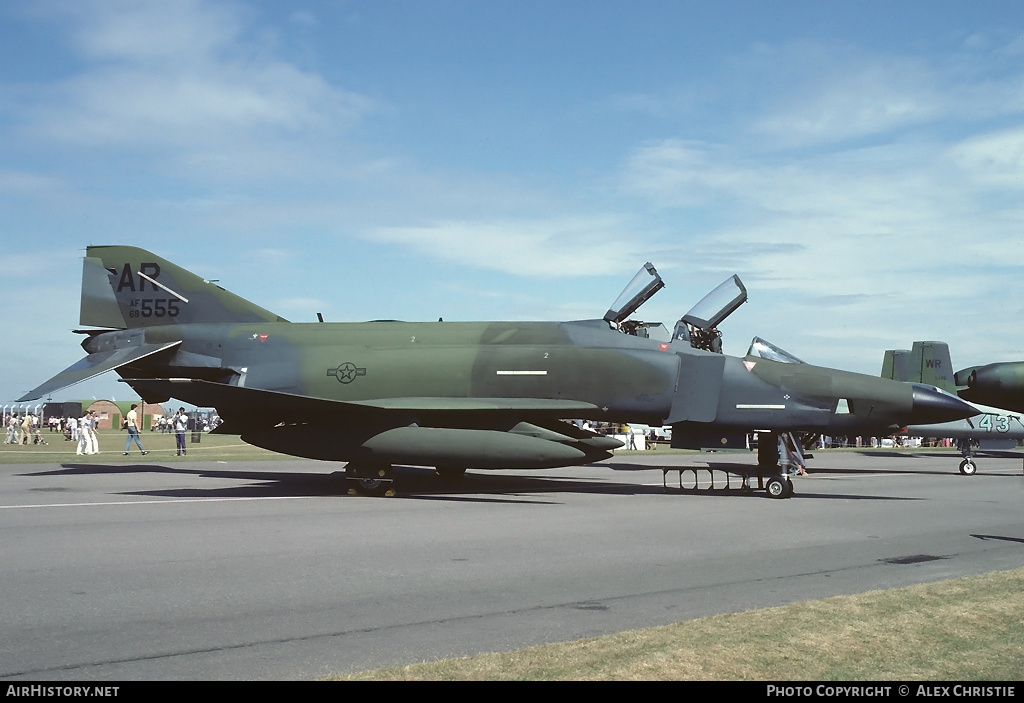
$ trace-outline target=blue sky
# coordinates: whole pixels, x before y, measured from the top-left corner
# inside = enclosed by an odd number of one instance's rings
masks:
[[[725,277],[739,273],[751,300],[723,325],[726,353],[742,354],[756,333],[812,363],[877,374],[883,350],[926,338],[949,341],[956,367],[1024,357],[1019,287],[1024,241],[1024,13],[1019,2],[604,2],[598,1],[150,2],[0,2],[0,283],[3,287],[0,398],[12,399],[77,360],[80,259],[87,244],[132,244],[146,248],[294,321],[395,318],[413,320],[552,319],[598,318],[645,260],[657,265],[668,286],[642,309],[643,318],[672,322]],[[131,395],[110,375],[59,394],[65,398]]]

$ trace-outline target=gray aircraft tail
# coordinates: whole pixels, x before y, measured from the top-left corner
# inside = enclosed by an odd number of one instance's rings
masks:
[[[119,329],[128,329],[173,324],[220,322],[286,322],[283,318],[143,249],[127,246],[89,246],[84,260],[80,320],[81,325]]]
[[[956,388],[948,345],[944,342],[932,341],[914,341],[912,350],[887,350],[884,355],[881,376],[898,381],[925,383],[955,394]]]
[[[82,343],[88,355],[23,396],[19,402],[35,399],[108,371],[136,365],[148,358],[172,354],[181,343],[179,338],[146,343],[144,327],[198,323],[286,322],[283,318],[145,250],[127,246],[90,246],[84,259],[80,319],[82,325],[107,329],[77,330],[90,336]]]

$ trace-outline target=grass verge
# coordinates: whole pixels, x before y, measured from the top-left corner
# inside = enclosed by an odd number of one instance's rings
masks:
[[[142,456],[133,442],[129,456],[123,455],[127,433],[119,430],[102,430],[98,432],[99,455],[76,455],[77,442],[65,441],[63,435],[45,430],[40,434],[48,444],[32,445],[0,444],[0,464],[65,463],[87,464],[98,463],[102,464],[163,462],[177,460],[175,434],[143,431],[140,437],[149,454]],[[188,459],[206,461],[245,461],[295,459],[291,457],[246,444],[236,435],[202,434],[199,443],[191,442],[192,434],[188,432],[186,439]]]
[[[759,681],[946,680],[981,680],[1020,681],[1024,674],[1024,568],[893,590],[872,592],[683,622],[667,626],[521,650],[362,672],[330,680],[755,680]]]

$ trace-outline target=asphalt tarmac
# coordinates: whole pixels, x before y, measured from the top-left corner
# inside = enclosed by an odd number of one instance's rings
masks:
[[[444,484],[427,469],[400,469],[404,490],[397,498],[349,497],[335,465],[303,460],[223,463],[158,460],[136,465],[0,465],[0,543],[3,555],[0,596],[0,678],[42,680],[295,679],[563,641],[705,616],[1024,566],[1024,477],[1020,456],[980,457],[977,476],[960,476],[957,454],[821,453],[807,464],[812,475],[794,479],[796,495],[787,500],[723,489],[725,474],[715,475],[716,490],[666,494],[659,466],[754,465],[753,454],[720,454],[662,457],[631,453],[588,467],[535,471],[470,472],[461,483]]]

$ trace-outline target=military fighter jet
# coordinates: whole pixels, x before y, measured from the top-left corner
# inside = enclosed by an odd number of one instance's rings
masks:
[[[744,359],[696,348],[689,324],[701,325],[704,336],[714,336],[715,315],[678,322],[673,338],[653,339],[647,326],[626,319],[664,284],[654,267],[647,264],[603,319],[563,322],[430,322],[292,323],[147,251],[128,246],[90,246],[84,259],[80,323],[86,357],[22,397],[31,400],[111,369],[150,403],[173,398],[216,409],[225,422],[216,431],[237,434],[247,443],[294,456],[347,462],[346,474],[363,492],[390,491],[394,464],[433,466],[443,475],[461,475],[467,469],[535,469],[584,464],[607,458],[621,443],[561,420],[570,418],[673,426],[672,447],[743,447],[748,430],[827,432],[840,435],[887,431],[910,424],[951,421],[977,413],[969,404],[933,388],[808,365],[757,339]],[[793,488],[778,466],[777,449],[761,441],[759,452],[771,496],[788,497]]]
[[[976,415],[964,419],[936,424],[910,425],[897,433],[906,436],[948,438],[955,439],[963,458],[958,470],[965,475],[974,475],[978,469],[972,454],[975,445],[982,450],[1004,450],[1014,448],[1019,440],[1024,440],[1024,426],[1020,411],[1008,410],[973,403],[979,411]],[[930,341],[913,342],[912,350],[886,350],[883,361],[882,378],[929,384],[950,392],[957,392],[948,345],[942,342]]]
[[[958,391],[959,396],[971,402],[1010,408],[1018,412],[1024,411],[1024,360],[1015,362],[1001,362],[975,367],[970,367],[956,372],[954,379],[957,386],[967,386]]]

